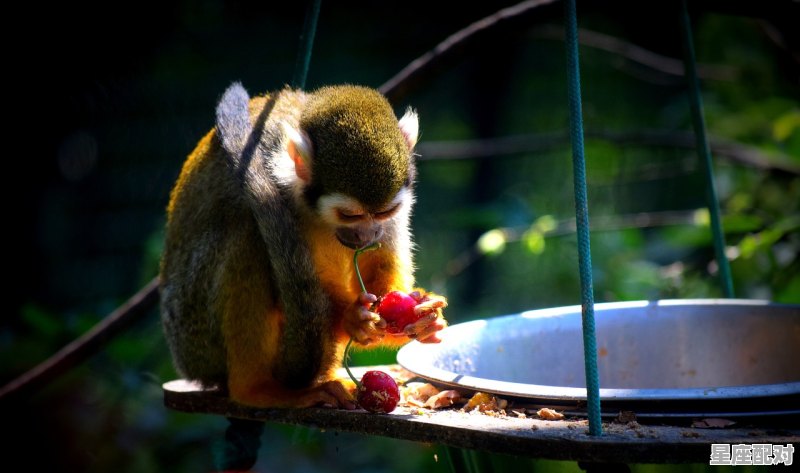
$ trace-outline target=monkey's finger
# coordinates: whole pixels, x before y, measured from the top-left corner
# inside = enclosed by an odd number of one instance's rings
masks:
[[[366,322],[373,322],[378,323],[382,320],[379,314],[369,311],[366,307],[361,307],[358,311],[358,316],[359,320]]]
[[[370,306],[378,300],[377,296],[369,293],[360,293],[357,300],[357,304],[364,306]]]
[[[444,319],[439,317],[439,313],[433,312],[423,316],[415,322],[404,327],[404,333],[413,338],[420,338],[421,334],[423,336],[437,331],[445,327],[440,323],[444,322]],[[429,329],[432,327],[441,327],[431,330]]]
[[[415,322],[411,325],[415,327],[419,330],[431,324],[439,318],[441,314],[441,310],[435,309],[430,312],[424,314]]]
[[[414,311],[417,316],[421,316],[426,315],[433,312],[440,312],[440,309],[445,308],[446,304],[442,304],[442,301],[431,300],[431,301],[424,302],[415,306]]]
[[[384,336],[384,332],[375,329],[373,324],[356,329],[351,335],[356,342],[363,345],[369,345],[377,342],[381,340]]]
[[[438,319],[433,323],[420,330],[417,334],[417,340],[422,343],[437,343],[441,342],[441,338],[438,336],[438,332],[446,327],[448,325],[444,319]]]
[[[423,290],[417,289],[419,290],[415,290],[409,294],[412,298],[416,300],[418,304],[426,302],[435,300],[442,301],[446,307],[447,303],[447,299],[443,296],[434,293],[426,292]]]
[[[440,296],[435,295],[428,298],[427,301],[432,301],[438,307],[442,308],[447,307],[448,304],[447,299],[441,296]]]

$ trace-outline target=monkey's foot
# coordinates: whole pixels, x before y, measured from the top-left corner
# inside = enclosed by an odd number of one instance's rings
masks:
[[[310,388],[295,390],[291,390],[276,386],[274,384],[257,386],[251,385],[245,388],[229,384],[231,399],[241,404],[256,407],[299,408],[318,406],[326,406],[335,408],[354,409],[356,405],[349,391],[340,380],[332,380]]]
[[[349,410],[355,409],[356,405],[348,389],[339,380],[332,380],[310,389],[306,390],[300,395],[298,400],[299,404],[297,407],[309,407],[322,405],[337,408],[343,408]]]

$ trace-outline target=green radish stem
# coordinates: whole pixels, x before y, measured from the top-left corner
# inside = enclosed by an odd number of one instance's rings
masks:
[[[363,293],[367,293],[367,290],[365,286],[359,269],[358,262],[358,258],[361,253],[372,250],[377,249],[381,246],[380,242],[376,242],[367,246],[360,248],[355,251],[353,261],[357,277],[359,283]]]
[[[349,350],[353,340],[351,336],[348,342],[345,349],[344,356],[344,366],[347,373],[350,378],[356,385],[359,390],[360,390],[362,386],[360,382],[356,379],[350,370],[348,365],[349,355]]]
[[[358,258],[361,253],[379,248],[380,246],[380,242],[376,242],[356,250],[354,254],[353,262],[357,278],[363,293],[367,293],[367,291],[360,272],[358,264]],[[352,336],[346,345],[344,353],[344,365],[346,372],[359,389],[362,387],[361,383],[354,377],[348,366],[350,347],[353,341]]]

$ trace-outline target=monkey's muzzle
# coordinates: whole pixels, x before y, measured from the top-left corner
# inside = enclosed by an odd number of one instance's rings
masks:
[[[369,245],[381,239],[384,233],[382,225],[378,224],[371,224],[367,225],[362,225],[343,227],[338,227],[335,232],[338,240],[342,245],[352,249],[358,249]]]

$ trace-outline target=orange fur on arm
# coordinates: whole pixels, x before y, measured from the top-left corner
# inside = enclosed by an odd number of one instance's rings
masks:
[[[412,289],[414,280],[411,265],[402,261],[396,253],[387,248],[379,249],[362,255],[360,266],[367,292],[380,297],[395,290],[409,293]]]

